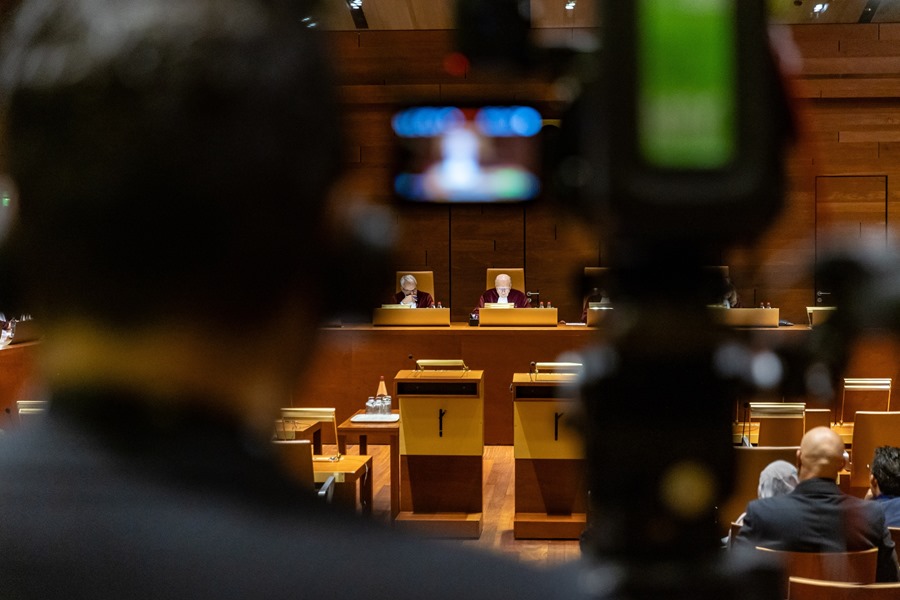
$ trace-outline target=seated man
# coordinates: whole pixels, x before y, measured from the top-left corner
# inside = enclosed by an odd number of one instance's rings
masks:
[[[526,294],[511,287],[511,279],[509,275],[505,274],[498,274],[495,279],[495,288],[486,290],[480,297],[476,311],[481,308],[490,303],[496,303],[503,304],[507,303],[514,304],[514,308],[526,308],[529,306]]]
[[[797,453],[799,462],[799,483],[791,494],[751,501],[748,505],[741,529],[735,543],[740,546],[759,546],[777,550],[807,552],[843,552],[878,547],[877,581],[898,581],[898,567],[894,544],[886,525],[883,512],[877,504],[844,494],[835,483],[838,473],[845,465],[843,441],[838,434],[826,427],[815,427],[805,434]]]
[[[394,302],[398,304],[410,305],[414,308],[431,308],[435,304],[431,294],[417,289],[417,281],[415,277],[409,273],[401,277],[400,282],[401,291],[397,292],[394,296]]]
[[[882,446],[875,449],[874,456],[871,466],[870,485],[870,490],[866,497],[873,498],[883,508],[887,527],[900,527],[900,448],[889,446]]]

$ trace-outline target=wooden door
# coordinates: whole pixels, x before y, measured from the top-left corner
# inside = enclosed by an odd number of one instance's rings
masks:
[[[851,250],[866,247],[886,248],[887,238],[887,176],[825,176],[816,178],[816,259],[817,263],[830,253],[840,249]],[[819,278],[816,282],[814,306],[836,306],[839,301],[832,292],[832,283]]]

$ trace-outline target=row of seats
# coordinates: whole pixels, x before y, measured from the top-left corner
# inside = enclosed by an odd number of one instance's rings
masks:
[[[740,446],[734,448],[735,456],[735,488],[729,500],[721,506],[718,512],[720,524],[726,525],[741,514],[749,501],[756,498],[759,474],[765,466],[776,460],[784,460],[793,464],[796,460],[796,455],[803,432],[815,426],[822,425],[828,426],[827,419],[824,424],[813,420],[806,422],[804,427],[791,438],[794,442],[790,444],[776,445]],[[849,467],[849,488],[852,493],[869,487],[869,473],[868,464],[874,454],[875,448],[884,445],[896,445],[900,437],[900,412],[891,412],[859,411],[857,415],[853,430],[850,456],[851,460]]]
[[[831,552],[827,553],[779,551],[756,547],[762,558],[780,563],[784,569],[782,588],[784,596],[790,600],[897,600],[900,596],[900,583],[875,583],[878,548],[849,552]],[[896,543],[900,537],[900,529],[891,529]]]

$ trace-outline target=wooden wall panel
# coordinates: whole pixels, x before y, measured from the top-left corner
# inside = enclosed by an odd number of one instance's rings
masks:
[[[890,242],[900,241],[900,190],[891,182],[900,181],[900,24],[794,25],[788,28],[804,61],[798,78],[790,87],[800,122],[801,144],[788,161],[789,187],[783,212],[752,246],[729,249],[723,257],[746,304],[765,300],[782,309],[782,317],[798,323],[806,322],[805,307],[813,301],[812,265],[815,259],[815,180],[820,176],[881,174],[887,177],[887,234]],[[388,183],[390,139],[384,126],[391,102],[414,99],[492,99],[502,94],[525,101],[535,101],[553,117],[563,108],[548,81],[516,78],[469,69],[463,78],[449,76],[443,69],[444,56],[453,49],[453,31],[371,31],[332,33],[341,70],[342,100],[351,113],[350,145],[346,155],[354,190],[386,203],[391,200]],[[437,288],[449,290],[453,320],[463,320],[483,289],[484,269],[490,266],[525,266],[528,284],[560,308],[562,318],[570,320],[579,301],[565,280],[575,271],[598,261],[600,234],[584,234],[552,215],[535,208],[499,207],[485,216],[480,209],[453,206],[447,216],[406,216],[397,220],[403,238],[418,230],[444,240],[438,232],[448,230],[447,247],[429,246],[427,259],[419,248],[400,248],[398,268],[413,268],[425,261],[435,272]],[[594,29],[541,29],[543,35],[594,35]]]
[[[424,30],[420,31],[358,31],[359,45],[355,48],[342,48],[346,51],[339,66],[341,75],[339,82],[351,84],[391,84],[453,81],[458,78],[444,70],[444,58],[454,50],[453,31],[445,30]]]
[[[497,205],[493,206],[452,206],[450,219],[452,299],[450,320],[459,321],[467,320],[469,311],[476,306],[478,299],[485,289],[485,274],[488,267],[524,267],[524,209],[519,205]],[[526,270],[526,286],[530,276]]]
[[[882,176],[862,176],[858,177],[838,176],[817,177],[816,186],[816,230],[817,258],[822,254],[820,250],[826,250],[836,247],[862,248],[871,244],[876,244],[883,248],[886,240],[886,197],[887,179]]]
[[[580,322],[583,304],[580,292],[580,284],[585,266],[602,266],[600,233],[599,228],[587,226],[561,214],[558,209],[548,204],[530,206],[527,210],[525,227],[526,243],[525,260],[529,290],[540,291],[542,301],[551,301],[558,310],[559,319],[569,322]]]
[[[395,262],[396,270],[430,270],[434,272],[435,292],[434,299],[446,307],[453,307],[450,303],[451,293],[450,260],[450,208],[446,206],[419,206],[410,204],[397,211],[397,237]]]

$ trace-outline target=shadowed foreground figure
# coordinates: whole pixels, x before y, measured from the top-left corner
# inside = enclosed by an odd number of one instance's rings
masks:
[[[574,572],[538,572],[495,557],[407,538],[332,511],[292,485],[277,468],[269,442],[273,421],[302,372],[323,306],[315,290],[360,262],[340,262],[349,237],[327,226],[332,213],[325,202],[339,165],[340,139],[324,55],[314,32],[302,25],[305,3],[271,0],[28,0],[4,24],[0,73],[8,169],[19,187],[20,217],[3,249],[5,269],[12,268],[27,305],[42,325],[41,370],[52,407],[43,423],[0,439],[0,598],[130,598],[569,598],[578,597]]]
[[[742,545],[760,546],[776,550],[807,552],[843,552],[878,547],[877,581],[898,581],[898,570],[894,544],[885,525],[884,511],[874,502],[869,502],[844,494],[834,482],[845,463],[843,442],[838,434],[826,427],[817,427],[804,434],[798,453],[800,482],[790,494],[753,501],[749,503],[736,543]]]

